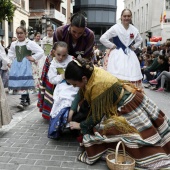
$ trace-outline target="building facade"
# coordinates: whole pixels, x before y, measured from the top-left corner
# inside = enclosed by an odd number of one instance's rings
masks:
[[[45,17],[46,19],[46,21],[50,21],[50,24],[52,24],[55,30],[58,26],[69,23],[69,20],[73,12],[73,2],[70,0],[33,0],[29,0],[30,4],[30,9],[29,26],[34,29],[33,30],[35,33],[36,31],[41,32],[45,37],[45,28],[42,24],[42,18]],[[45,24],[48,25],[48,23]]]
[[[11,22],[5,21],[0,22],[0,40],[2,40],[5,42],[5,46],[8,46],[11,41],[12,37],[15,37],[16,29],[17,27],[21,25],[25,27],[28,31],[28,33],[31,27],[33,32],[39,31],[45,35],[46,31],[45,30],[48,22],[47,21],[51,21],[49,23],[53,25],[55,30],[58,26],[60,26],[64,24],[70,23],[70,17],[72,16],[73,12],[73,7],[74,1],[70,0],[11,0],[11,1],[16,8],[13,19]],[[46,23],[44,26],[42,23],[42,18],[44,17],[46,18]]]
[[[5,46],[8,46],[11,41],[12,37],[15,37],[16,29],[18,26],[22,25],[27,28],[29,24],[28,22],[29,14],[29,1],[27,0],[12,0],[11,2],[15,5],[16,9],[14,15],[13,20],[12,22],[4,21],[0,23],[0,40],[3,40],[5,42]]]
[[[116,23],[116,16],[117,4],[117,0],[75,0],[75,4],[73,7],[73,12],[75,13],[79,11],[83,11],[85,14],[87,18],[87,27],[93,30],[95,34],[95,42],[101,50],[104,49],[104,48],[100,42],[99,41],[100,36],[108,29],[113,25]]]
[[[143,39],[143,43],[142,46],[148,45],[147,44],[147,42],[150,41],[148,37],[148,32],[151,37],[156,36],[160,36],[162,37],[162,41],[159,43],[163,43],[167,41],[166,40],[170,38],[170,0],[126,0],[124,1],[125,5],[125,8],[131,9],[133,17],[132,18],[133,24],[138,28],[141,35]]]

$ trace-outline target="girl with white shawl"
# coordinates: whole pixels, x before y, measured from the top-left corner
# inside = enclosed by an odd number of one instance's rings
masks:
[[[66,126],[68,121],[68,116],[73,99],[74,101],[75,96],[77,93],[79,88],[76,88],[66,82],[64,74],[65,70],[65,69],[70,61],[72,61],[73,57],[67,54],[68,52],[68,48],[66,43],[61,41],[58,41],[58,42],[54,44],[53,49],[55,56],[51,62],[50,67],[48,73],[49,82],[52,84],[56,85],[53,95],[54,102],[50,114],[50,121],[48,133],[48,137],[57,139],[59,138],[62,131]]]
[[[138,30],[131,24],[132,14],[130,10],[125,8],[122,12],[121,16],[121,20],[122,22],[113,26],[102,35],[100,39],[100,42],[107,47],[111,49],[108,61],[107,70],[108,71],[119,79],[129,81],[133,83],[138,87],[143,87],[141,86],[141,82],[142,76],[139,61],[134,51],[142,42],[142,39],[140,35]],[[113,43],[109,41],[112,37],[113,39]]]

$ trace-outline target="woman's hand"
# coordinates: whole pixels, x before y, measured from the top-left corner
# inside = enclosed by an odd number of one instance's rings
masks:
[[[70,122],[70,128],[71,130],[75,129],[80,130],[81,128],[80,127],[80,123],[74,122]]]
[[[35,60],[32,56],[28,56],[26,57],[29,61],[34,62],[35,62]]]
[[[131,50],[135,51],[137,49],[133,46],[129,47],[131,48]]]
[[[72,119],[72,117],[74,113],[74,111],[72,110],[69,111],[68,119],[68,123],[70,123]]]

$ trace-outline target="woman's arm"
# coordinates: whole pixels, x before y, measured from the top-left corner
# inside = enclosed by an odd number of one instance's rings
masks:
[[[135,39],[135,44],[133,46],[135,49],[139,47],[143,40],[142,41],[142,36],[141,38],[139,31]]]
[[[86,120],[80,123],[74,122],[70,122],[70,127],[72,130],[75,129],[81,130],[81,133],[85,135],[85,134],[89,134],[92,133],[93,127],[98,124],[101,120],[97,121],[94,121],[93,117],[91,116],[89,116]]]
[[[113,26],[108,30],[101,36],[100,41],[103,45],[110,49],[115,48],[117,48],[115,47],[117,46],[108,39],[112,39],[111,38],[116,36],[116,32],[115,31],[114,26]]]
[[[32,51],[33,55],[30,57],[34,58],[35,61],[40,59],[44,56],[44,52],[42,48],[36,43],[35,42],[30,40],[27,44],[27,49]]]

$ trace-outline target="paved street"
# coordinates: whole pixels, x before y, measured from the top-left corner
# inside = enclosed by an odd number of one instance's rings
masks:
[[[19,112],[15,105],[17,105],[19,101],[19,96],[13,96],[7,95],[13,115],[13,119],[10,125],[4,126],[0,131],[0,170],[79,170],[108,170],[105,161],[100,161],[95,164],[91,166],[82,163],[76,160],[77,156],[81,151],[81,149],[75,139],[71,137],[70,131],[66,131],[61,139],[57,141],[57,140],[48,139],[47,136],[48,122],[42,118],[36,106],[37,95],[32,95],[32,104],[25,111]],[[146,89],[145,91],[147,95],[155,101],[158,105],[168,116],[170,119],[170,113],[169,109],[170,103],[170,93],[159,93]]]

